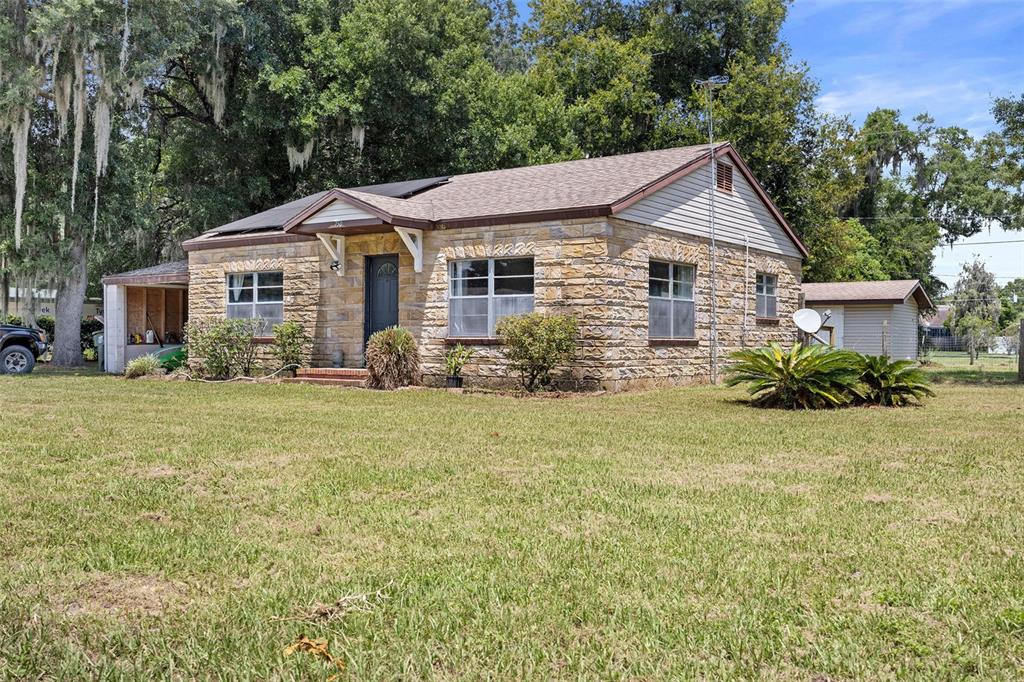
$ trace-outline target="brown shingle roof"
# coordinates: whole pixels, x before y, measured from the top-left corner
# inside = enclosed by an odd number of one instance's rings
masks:
[[[447,182],[402,202],[438,222],[443,222],[491,216],[577,209],[612,204],[687,164],[707,155],[707,145],[669,149],[453,176]]]
[[[701,165],[710,157],[706,144],[516,168],[429,179],[422,190],[404,198],[382,195],[373,187],[329,190],[214,229],[185,244],[186,249],[201,242],[221,241],[223,235],[279,227],[299,238],[299,233],[311,233],[311,226],[299,227],[305,220],[335,199],[350,202],[377,216],[385,223],[418,227],[481,225],[539,219],[608,215],[638,197],[655,190],[671,179]],[[800,250],[806,250],[729,144],[719,143],[716,155],[733,155],[741,170]]]
[[[932,304],[918,279],[902,280],[848,282],[804,283],[802,289],[807,304],[876,303],[903,303],[913,294],[921,308],[931,308]]]
[[[107,276],[102,279],[102,284],[146,284],[169,283],[184,284],[188,282],[189,272],[187,259],[159,264],[154,266],[129,271]]]

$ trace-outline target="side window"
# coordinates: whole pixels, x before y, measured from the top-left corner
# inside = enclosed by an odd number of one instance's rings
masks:
[[[777,317],[777,276],[763,273],[758,273],[756,277],[756,317],[772,318]]]
[[[227,275],[227,291],[226,314],[228,318],[258,319],[262,320],[260,335],[269,335],[274,325],[283,323],[283,272],[272,272],[232,273]]]
[[[497,322],[505,316],[532,312],[534,308],[534,258],[497,258],[451,262],[449,268],[449,336],[454,337],[488,337],[494,335]]]
[[[695,269],[693,265],[651,261],[649,267],[649,338],[690,339],[695,337],[694,293]]]

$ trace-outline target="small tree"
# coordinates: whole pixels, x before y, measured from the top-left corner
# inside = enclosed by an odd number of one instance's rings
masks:
[[[545,387],[551,385],[553,369],[569,362],[574,354],[579,334],[579,327],[576,318],[570,315],[545,315],[537,313],[505,317],[499,322],[496,331],[504,345],[502,349],[512,369],[519,374],[522,386],[528,391],[534,391],[537,386]]]
[[[969,364],[973,365],[978,358],[981,350],[987,347],[994,331],[994,321],[973,314],[959,317],[953,327],[954,332],[964,340],[969,354]]]
[[[294,321],[286,321],[273,327],[274,342],[270,352],[280,364],[280,368],[301,366],[304,362],[305,350],[310,341],[309,336],[302,325]]]

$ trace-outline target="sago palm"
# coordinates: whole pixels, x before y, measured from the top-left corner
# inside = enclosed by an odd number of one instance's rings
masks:
[[[820,345],[805,346],[797,342],[790,350],[783,349],[777,342],[765,347],[735,352],[730,357],[736,362],[727,369],[729,376],[727,385],[747,384],[752,404],[759,407],[776,407],[788,409],[815,409],[841,407],[860,397],[858,356],[853,353]]]
[[[888,406],[905,406],[926,396],[934,396],[925,373],[914,361],[908,360],[890,361],[886,356],[861,356],[861,381],[863,385],[863,398],[867,403]]]

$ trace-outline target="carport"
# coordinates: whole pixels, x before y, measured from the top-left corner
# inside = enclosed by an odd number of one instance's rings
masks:
[[[102,279],[104,304],[104,369],[111,373],[121,373],[129,360],[165,349],[181,345],[187,316],[188,303],[187,290],[189,278],[187,261],[183,260],[107,276]]]

